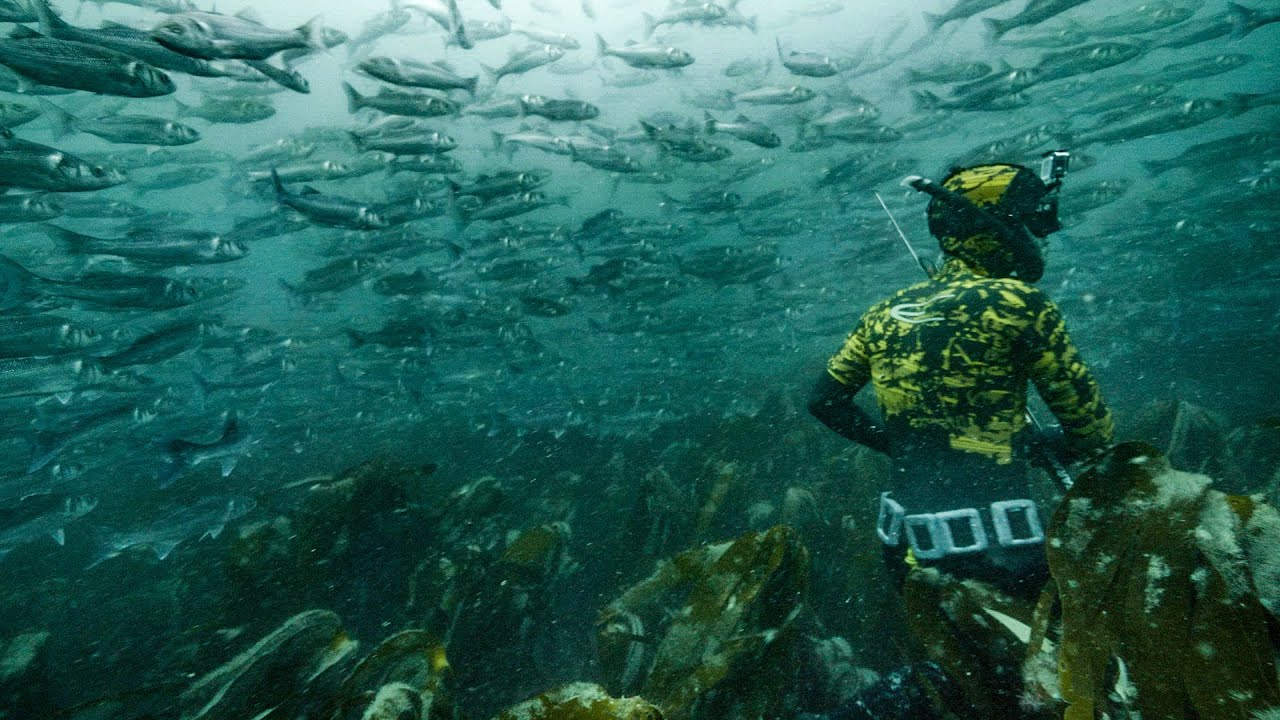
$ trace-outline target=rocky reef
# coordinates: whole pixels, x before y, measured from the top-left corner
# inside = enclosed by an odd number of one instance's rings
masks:
[[[550,720],[780,718],[833,706],[858,694],[883,673],[964,636],[965,628],[926,627],[890,588],[873,535],[875,492],[888,472],[882,457],[840,443],[781,404],[750,418],[691,418],[626,443],[583,435],[525,434],[499,458],[481,458],[471,467],[410,465],[382,457],[343,470],[261,489],[250,510],[213,533],[181,542],[162,558],[144,544],[100,558],[89,533],[68,532],[65,546],[31,543],[1,560],[12,579],[0,593],[0,717],[72,720],[295,718],[342,720],[546,719]],[[1126,444],[1067,493],[1053,531],[1066,542],[1049,548],[1056,572],[1079,579],[1080,593],[1061,593],[1061,613],[1026,617],[988,601],[1004,619],[1033,629],[1031,645],[1079,667],[1074,688],[1045,683],[1037,689],[1040,708],[1080,706],[1117,673],[1118,646],[1131,654],[1123,670],[1147,683],[1177,673],[1179,688],[1256,680],[1246,691],[1269,698],[1276,669],[1229,653],[1244,646],[1266,655],[1264,627],[1280,602],[1280,562],[1266,540],[1279,524],[1268,504],[1280,499],[1280,424],[1270,421],[1233,426],[1203,409],[1172,401],[1153,405],[1129,421],[1128,433],[1149,443],[1141,453]],[[1213,657],[1171,654],[1136,628],[1208,602],[1195,627]],[[1140,576],[1168,581],[1112,598],[1105,574],[1126,563],[1152,562],[1157,553],[1170,567],[1144,566]],[[930,603],[965,617],[966,590],[920,576]],[[1118,533],[1150,551],[1102,563],[1089,542]],[[1132,524],[1134,511],[1160,501],[1180,509],[1161,526]],[[997,703],[1033,701],[989,676],[975,679]],[[1073,532],[1085,499],[1097,530],[1091,540]],[[1242,594],[1233,567],[1251,566],[1254,592]],[[1044,476],[1036,490],[1050,503],[1065,494]],[[1102,607],[1131,609],[1104,618],[1088,615]],[[1192,488],[1179,506],[1172,488]]]

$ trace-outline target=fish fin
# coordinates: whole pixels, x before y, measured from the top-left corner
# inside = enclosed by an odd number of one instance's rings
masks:
[[[1261,94],[1255,93],[1226,93],[1226,99],[1229,115],[1234,116],[1244,113],[1251,109],[1253,100],[1261,96]]]
[[[178,545],[180,541],[172,540],[152,542],[150,546],[157,559],[161,561],[165,560],[173,551]]]
[[[1232,24],[1231,39],[1238,39],[1247,35],[1257,27],[1258,11],[1243,6],[1238,3],[1229,1],[1226,6]]]
[[[982,20],[988,32],[989,38],[992,43],[998,41],[1001,36],[1011,28],[1010,21],[997,18],[983,18]]]
[[[367,342],[359,331],[351,329],[345,329],[345,331],[348,336],[350,343],[349,345],[350,349],[356,349],[364,346]]]
[[[60,139],[77,131],[76,122],[77,118],[69,112],[43,97],[36,96],[38,104],[46,108],[50,114],[49,118],[54,125],[53,132],[55,139]]]
[[[644,37],[647,38],[651,37],[656,26],[656,20],[652,15],[642,12],[642,16],[644,28]]]
[[[179,479],[188,467],[187,463],[175,454],[168,458],[157,479],[159,488],[164,489],[170,487]]]
[[[757,34],[758,24],[758,16],[754,15],[747,19],[746,25],[750,30],[753,34]]]
[[[318,15],[298,28],[298,32],[306,42],[308,47],[317,50],[327,52],[329,48],[324,42],[322,16]]]
[[[704,110],[704,123],[705,131],[709,134],[714,134],[716,131],[716,121],[713,116],[711,116],[709,112]]]
[[[343,81],[342,86],[348,100],[348,109],[349,113],[356,113],[362,106],[363,95],[362,97],[351,84]]]
[[[271,174],[271,178],[274,189],[277,195],[288,195],[287,189],[286,191],[276,169],[272,167]]]
[[[936,33],[947,20],[944,16],[937,14],[926,12],[922,13],[928,33]]]
[[[600,33],[596,32],[595,35],[599,55],[607,55],[609,51],[609,47],[607,43]]]
[[[265,23],[263,19],[252,7],[247,7],[236,12],[233,16],[240,19],[253,23],[261,25]]]
[[[15,25],[9,35],[9,39],[33,39],[46,37],[41,33],[22,25]]]
[[[304,195],[316,195],[323,194],[319,190],[309,185],[304,185],[301,190],[299,194]]]
[[[914,104],[917,111],[929,110],[937,108],[941,101],[937,95],[927,90],[916,90],[911,93],[913,98]]]
[[[225,524],[220,524],[206,531],[201,537],[202,540],[206,537],[216,540],[225,529]]]
[[[227,477],[234,471],[239,457],[227,457],[222,459],[220,470],[221,472],[221,477]]]
[[[47,35],[51,35],[58,29],[70,27],[69,25],[55,14],[52,11],[47,0],[30,0],[30,5],[37,18],[41,32]]]
[[[53,461],[65,446],[70,434],[62,434],[51,432],[33,431],[28,436],[28,442],[32,450],[32,458],[27,469],[27,474],[34,474]]]
[[[50,533],[50,535],[55,542],[60,546],[65,546],[66,539],[65,532],[65,528],[58,528]]]
[[[177,107],[176,114],[178,118],[192,115],[192,107],[173,97],[172,99]]]

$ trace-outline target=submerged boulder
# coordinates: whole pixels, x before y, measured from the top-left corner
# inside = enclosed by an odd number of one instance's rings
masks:
[[[747,534],[733,541],[695,548],[660,563],[652,576],[630,588],[604,610],[598,623],[601,663],[612,687],[625,693],[637,692],[655,705],[671,720],[723,717],[777,717],[795,713],[795,697],[802,687],[807,643],[799,628],[808,586],[808,553],[789,527],[776,526],[764,532]]]
[[[1038,690],[1046,697],[1059,697],[1066,703],[1065,720],[1082,720],[1140,712],[1142,717],[1241,720],[1280,706],[1280,681],[1270,628],[1274,622],[1280,577],[1280,514],[1254,498],[1225,494],[1213,489],[1207,476],[1174,470],[1155,448],[1135,442],[1116,446],[1099,464],[1082,475],[1061,504],[1048,530],[1047,554],[1061,603],[1061,635],[1056,676]],[[1031,649],[1045,651],[1043,622]]]
[[[664,714],[657,708],[639,697],[613,698],[600,686],[588,683],[574,683],[547,692],[502,711],[493,720],[663,720]]]

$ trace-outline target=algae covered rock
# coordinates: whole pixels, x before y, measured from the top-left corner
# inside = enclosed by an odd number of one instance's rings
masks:
[[[661,563],[652,576],[629,589],[601,613],[598,639],[602,664],[611,684],[628,692],[637,691],[673,720],[704,717],[773,717],[794,712],[794,693],[801,684],[802,657],[807,647],[798,627],[808,585],[808,554],[789,527],[777,526],[762,533],[749,533],[734,541],[693,549]],[[650,657],[644,647],[654,648]]]
[[[588,683],[575,683],[549,691],[529,700],[502,711],[492,720],[663,720],[664,714],[657,708],[639,697],[613,698],[600,686]]]
[[[1067,720],[1090,720],[1101,715],[1140,712],[1142,717],[1243,720],[1280,704],[1280,683],[1263,594],[1272,604],[1280,566],[1276,558],[1280,521],[1274,510],[1249,497],[1226,495],[1211,488],[1209,477],[1173,470],[1153,447],[1131,442],[1117,446],[1100,463],[1078,479],[1048,528],[1048,559],[1060,594],[1062,623],[1058,678]]]

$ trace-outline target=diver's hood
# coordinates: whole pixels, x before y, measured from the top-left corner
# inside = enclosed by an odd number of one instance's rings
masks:
[[[1045,263],[1039,239],[1061,228],[1057,220],[1056,203],[1047,204],[1043,202],[1052,189],[1027,167],[1010,164],[991,164],[953,170],[940,184],[918,176],[909,177],[903,183],[932,196],[927,212],[929,231],[937,238],[942,251],[996,277],[1014,277],[1029,282],[1037,282],[1043,275]]]

